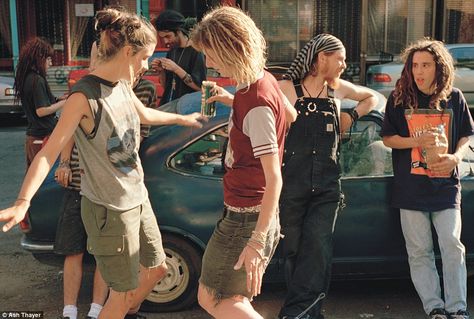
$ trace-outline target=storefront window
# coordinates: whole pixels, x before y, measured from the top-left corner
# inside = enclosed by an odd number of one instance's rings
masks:
[[[9,14],[9,1],[5,0],[0,0],[0,59],[5,58],[10,58],[12,55],[11,51],[12,47],[11,40],[10,21]],[[0,67],[2,66],[0,62]]]
[[[262,31],[268,43],[269,62],[291,62],[302,47],[315,35],[321,33],[330,33],[341,39],[346,46],[348,62],[358,62],[360,50],[360,11],[361,5],[360,1],[326,0],[291,0],[287,1],[273,0],[248,0],[243,2],[244,9],[248,11],[258,26]]]
[[[368,5],[368,43],[367,50],[369,62],[378,60],[383,63],[386,57],[391,55],[395,56],[399,55],[408,44],[426,36],[432,36],[432,22],[433,0],[427,0],[413,1],[405,0],[369,0]]]
[[[288,62],[293,60],[300,47],[300,42],[305,41],[299,37],[302,36],[298,30],[298,10],[299,2],[306,2],[302,1],[292,0],[285,2],[277,0],[269,0],[265,1],[259,0],[249,0],[245,2],[245,10],[247,10],[257,25],[262,31],[267,42],[269,60],[273,62]],[[311,17],[309,22],[305,23],[305,28],[306,36],[312,32],[312,26],[308,25],[311,21]],[[311,16],[311,7],[309,13]]]
[[[452,0],[447,0],[445,6],[445,34],[444,38],[446,43],[470,43],[474,42],[474,1]]]

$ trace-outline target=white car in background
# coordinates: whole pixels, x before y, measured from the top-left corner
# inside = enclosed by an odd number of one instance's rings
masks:
[[[24,113],[20,103],[15,104],[14,89],[13,91],[14,78],[7,76],[0,76],[0,117],[4,118],[7,117],[24,117]]]
[[[455,65],[455,75],[454,86],[460,89],[463,93],[467,101],[470,108],[474,113],[474,44],[447,44],[446,46],[453,57]],[[400,77],[404,65],[399,61],[385,64],[373,65],[368,68],[367,75],[367,87],[371,88],[381,93],[387,98],[395,87],[396,82]]]

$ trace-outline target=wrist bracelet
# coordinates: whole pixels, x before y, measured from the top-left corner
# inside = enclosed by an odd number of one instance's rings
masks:
[[[27,202],[29,205],[30,201],[31,200],[27,200],[29,199],[19,197],[19,198],[16,199],[15,202],[20,201]]]
[[[354,108],[350,109],[349,114],[351,116],[352,120],[353,123],[357,121],[359,119],[359,115],[355,108],[354,106]]]
[[[69,167],[70,161],[71,160],[63,160],[65,161],[60,161],[59,165],[57,166],[60,168]]]
[[[193,80],[190,74],[188,73],[186,73],[183,77],[182,79],[184,83],[188,85],[192,83],[193,81]]]

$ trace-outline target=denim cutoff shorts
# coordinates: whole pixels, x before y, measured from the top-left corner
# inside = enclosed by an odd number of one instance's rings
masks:
[[[244,264],[239,270],[234,270],[234,266],[256,227],[259,212],[244,213],[231,211],[225,208],[223,217],[218,221],[215,229],[207,245],[202,261],[202,269],[201,276],[199,281],[215,299],[217,303],[221,300],[235,296],[242,296],[252,299],[251,293],[247,289],[246,282],[247,278]],[[267,257],[267,266],[273,255],[280,239],[280,231],[279,216],[278,212],[272,218],[267,234],[266,245],[264,249],[264,257]]]
[[[82,195],[81,209],[82,217],[87,234],[87,251],[94,256],[99,270],[107,285],[117,292],[124,292],[132,290],[138,287],[140,264],[148,269],[159,266],[167,259],[162,244],[162,240],[156,219],[148,199],[141,205],[126,211],[117,211],[92,202]]]

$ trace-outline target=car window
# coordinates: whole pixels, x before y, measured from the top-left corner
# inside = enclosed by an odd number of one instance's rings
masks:
[[[225,154],[227,143],[227,124],[203,136],[177,153],[171,160],[170,165],[177,170],[185,173],[189,173],[196,175],[221,177],[224,175],[223,154]]]
[[[341,162],[342,175],[347,177],[364,176],[388,176],[393,175],[393,171],[391,157],[391,149],[387,147],[383,144],[382,139],[379,134],[381,128],[379,124],[367,117],[361,119],[354,124],[350,132],[345,132],[343,136],[343,141],[341,145]]]
[[[454,48],[450,50],[451,53],[455,62],[456,66],[461,67],[463,67],[474,68],[474,47],[470,48],[471,47],[465,47],[461,48]]]

